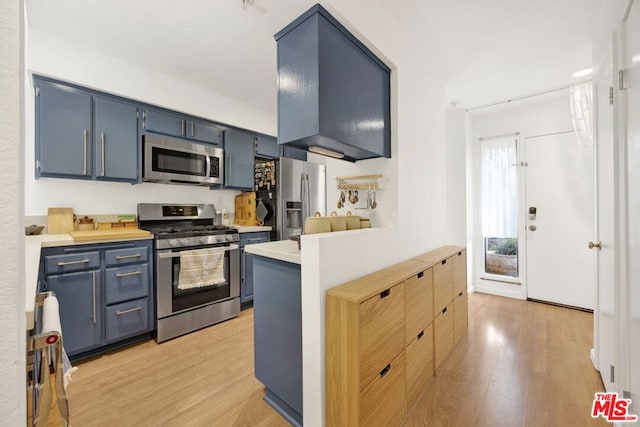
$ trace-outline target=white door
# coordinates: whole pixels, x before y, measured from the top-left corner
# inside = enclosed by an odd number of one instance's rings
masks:
[[[575,132],[569,131],[558,134],[525,138],[524,144],[526,164],[525,193],[527,280],[527,298],[590,309],[594,308],[595,292],[595,283],[592,253],[588,249],[587,242],[593,234],[593,208],[594,204],[593,183],[593,143],[579,139]]]
[[[615,235],[616,177],[615,160],[614,107],[610,100],[610,91],[614,91],[613,74],[615,56],[613,47],[610,53],[599,66],[594,81],[596,176],[596,225],[594,242],[599,243],[601,250],[594,249],[597,269],[596,279],[597,303],[594,313],[596,336],[595,343],[597,366],[607,391],[616,391],[612,370],[617,364],[618,329],[617,324],[617,303],[618,295],[617,291],[614,259],[616,242]]]
[[[623,73],[624,89],[620,94],[625,108],[627,149],[627,213],[628,240],[627,256],[628,276],[627,280],[628,288],[623,293],[629,297],[624,298],[628,334],[626,339],[622,341],[627,344],[624,350],[627,356],[628,376],[625,380],[624,389],[631,391],[632,407],[632,413],[640,415],[640,261],[640,202],[640,6],[639,1],[634,1],[622,27],[622,54],[620,60],[620,66],[624,69]]]

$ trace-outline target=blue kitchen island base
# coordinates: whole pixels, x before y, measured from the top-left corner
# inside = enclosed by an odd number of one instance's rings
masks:
[[[247,253],[247,264],[253,269],[254,285],[254,331],[255,375],[265,386],[266,393],[264,400],[294,426],[302,426],[302,335],[301,312],[301,269],[299,264]]]

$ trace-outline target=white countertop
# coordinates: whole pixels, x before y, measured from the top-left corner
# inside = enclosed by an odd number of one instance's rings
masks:
[[[298,243],[291,240],[284,240],[280,241],[276,241],[261,243],[246,245],[244,250],[249,253],[296,264],[301,264],[301,256],[300,251],[298,248]]]
[[[108,240],[77,242],[74,241],[72,236],[68,234],[43,234],[45,235],[25,236],[25,299],[26,321],[27,330],[33,329],[34,323],[35,297],[37,290],[38,277],[41,248],[74,245],[83,245],[124,241],[153,239],[153,235],[143,238],[131,238]]]
[[[234,224],[230,227],[232,227],[237,229],[239,233],[261,232],[267,231],[271,231],[273,227],[267,226],[246,226]]]

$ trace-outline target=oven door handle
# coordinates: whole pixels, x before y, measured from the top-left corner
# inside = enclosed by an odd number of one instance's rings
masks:
[[[189,252],[192,250],[184,250],[186,251],[170,252],[160,252],[158,253],[158,257],[163,259],[168,258],[173,258],[178,257],[180,256],[182,252]],[[239,249],[239,245],[230,245],[225,247],[225,251],[237,250]]]

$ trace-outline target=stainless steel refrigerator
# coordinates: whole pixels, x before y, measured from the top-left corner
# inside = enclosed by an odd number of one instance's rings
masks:
[[[278,188],[277,227],[279,240],[285,240],[295,235],[303,234],[304,220],[318,211],[323,217],[326,213],[326,166],[283,157],[278,162],[277,182]]]

